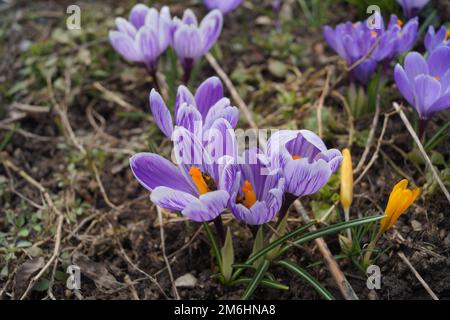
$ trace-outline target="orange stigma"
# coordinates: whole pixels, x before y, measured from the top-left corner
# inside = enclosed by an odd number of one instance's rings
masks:
[[[405,24],[404,23],[401,19],[397,19],[397,24],[400,28],[401,27]]]
[[[377,37],[378,35],[379,34],[375,31],[371,31],[370,33],[372,37]]]
[[[252,187],[251,183],[247,180],[245,180],[243,187],[242,185],[242,190],[244,194],[244,203],[245,207],[250,208],[251,208],[256,201],[256,195]]]
[[[210,191],[209,190],[207,183],[206,183],[200,170],[198,167],[192,166],[189,171],[189,175],[190,175],[194,183],[198,189],[198,190],[201,195],[206,193]]]
[[[293,161],[294,160],[297,160],[303,158],[301,156],[297,156],[296,155],[292,156]]]
[[[438,81],[440,81],[440,77],[438,76],[434,76],[433,78]]]
[[[444,42],[448,40],[450,37],[450,30],[447,30],[446,35],[444,41]]]

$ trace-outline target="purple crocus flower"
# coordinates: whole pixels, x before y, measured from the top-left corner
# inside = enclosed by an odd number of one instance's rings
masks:
[[[398,1],[396,2],[402,6],[405,18],[411,18],[417,15],[422,8],[430,1],[428,0],[397,0]]]
[[[273,166],[278,163],[283,170],[283,175],[285,179],[285,192],[296,197],[299,197],[316,193],[325,186],[332,174],[338,169],[343,158],[341,152],[336,149],[327,149],[323,141],[314,133],[308,130],[282,130],[272,135],[268,142],[268,153],[272,161]]]
[[[143,63],[153,75],[155,71],[158,58],[166,49],[170,43],[170,37],[171,17],[168,7],[163,7],[160,12],[153,8],[149,8],[142,4],[137,4],[132,8],[128,21],[123,18],[116,18],[116,23],[117,31],[109,31],[109,39],[114,49],[125,58],[129,61]]]
[[[438,47],[442,46],[446,46],[450,47],[450,29],[448,30],[443,26],[436,32],[433,26],[430,26],[425,37],[424,43],[427,50],[427,51],[431,53],[433,51]]]
[[[203,134],[209,130],[215,121],[220,118],[226,119],[233,129],[236,125],[238,120],[238,109],[230,104],[230,100],[223,97],[223,88],[222,83],[218,77],[210,77],[201,84],[194,95],[183,85],[179,86],[174,109],[174,121],[173,120],[169,110],[160,94],[154,88],[151,92],[149,97],[151,110],[156,124],[167,137],[171,138],[174,129],[174,125],[184,127],[198,136],[203,136]]]
[[[190,73],[195,62],[200,59],[203,55],[207,53],[217,40],[221,32],[223,23],[223,17],[221,12],[216,9],[209,12],[199,24],[195,15],[191,9],[185,10],[181,20],[177,17],[174,18],[172,22],[172,35],[171,39],[173,48],[181,62],[185,72],[185,82],[189,79]]]
[[[259,225],[264,224],[272,220],[279,211],[282,205],[284,189],[284,179],[280,168],[271,169],[269,158],[265,155],[256,147],[244,151],[242,158],[238,159],[240,171],[236,174],[240,177],[235,179],[235,183],[230,198],[230,210],[237,219],[252,225]]]
[[[241,4],[242,0],[204,0],[204,3],[209,10],[217,9],[221,11],[223,15],[225,15],[235,9]]]
[[[178,126],[173,132],[174,150],[177,166],[159,155],[151,153],[138,153],[130,159],[131,168],[134,175],[141,185],[151,192],[151,201],[162,208],[173,211],[180,211],[185,216],[194,221],[201,222],[212,220],[219,216],[226,207],[229,200],[229,194],[235,181],[231,178],[236,176],[236,165],[234,160],[231,156],[224,153],[213,154],[202,146],[199,140],[188,129]],[[233,131],[225,119],[219,119],[214,123],[214,128],[218,134],[223,135],[229,144],[233,144],[235,140]],[[237,151],[233,148],[231,154]]]
[[[366,22],[358,22],[354,23],[348,22],[337,25],[334,30],[328,26],[324,26],[324,36],[329,45],[345,60],[349,66],[353,65],[364,57],[367,57],[352,70],[351,75],[364,85],[369,81],[376,69],[379,62],[383,62],[387,63],[397,55],[402,53],[411,49],[417,37],[418,22],[417,18],[409,21],[405,25],[394,15],[392,15],[387,30],[381,15],[377,19],[380,23],[377,29],[369,28]],[[367,56],[371,50],[373,50],[370,56]]]
[[[417,111],[421,119],[425,120],[429,118],[435,113],[439,111],[450,107],[450,47],[441,46],[434,50],[427,59],[417,52],[412,52],[407,55],[403,67],[399,64],[396,65],[394,74],[396,83],[399,90],[403,96]]]

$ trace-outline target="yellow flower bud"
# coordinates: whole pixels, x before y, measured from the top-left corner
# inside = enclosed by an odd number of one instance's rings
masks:
[[[408,180],[404,179],[397,183],[394,187],[389,197],[388,203],[385,210],[386,217],[380,221],[380,225],[381,227],[380,232],[383,232],[391,228],[396,222],[401,215],[407,210],[420,194],[421,190],[420,188],[416,188],[411,190],[407,188],[408,186]]]
[[[340,169],[340,200],[341,204],[344,209],[349,209],[351,205],[353,198],[353,172],[351,155],[349,150],[346,148],[342,151],[343,156],[343,160]]]

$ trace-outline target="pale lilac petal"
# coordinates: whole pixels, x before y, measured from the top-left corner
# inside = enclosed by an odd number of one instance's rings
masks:
[[[403,68],[400,64],[397,64],[394,70],[394,76],[396,83],[397,87],[402,95],[407,100],[409,104],[413,105],[414,103],[414,95],[412,89],[412,84],[409,80]]]
[[[202,39],[201,35],[199,31],[195,26],[189,25],[182,25],[175,33],[174,38],[174,42],[173,47],[178,57],[182,59],[191,59],[194,61],[196,60],[203,54]]]
[[[187,25],[192,25],[197,26],[198,24],[197,18],[193,11],[190,9],[188,9],[184,11],[182,19],[182,22]]]
[[[233,129],[226,119],[221,118],[216,120],[210,128],[204,132],[203,142],[205,149],[214,161],[215,163],[220,158],[224,156],[229,156],[235,158],[237,157],[237,145],[235,133]]]
[[[239,114],[237,107],[230,106],[230,100],[227,98],[222,98],[213,106],[209,110],[204,123],[205,129],[209,129],[216,120],[222,118],[226,119],[234,129],[237,123]]]
[[[152,89],[149,98],[150,104],[150,108],[154,118],[155,122],[162,132],[169,138],[172,136],[173,128],[173,123],[172,118],[168,109],[164,101],[161,96],[156,90]]]
[[[165,209],[173,211],[181,211],[185,209],[190,203],[194,203],[198,201],[196,197],[188,193],[166,187],[157,187],[152,191],[150,199],[155,204]]]
[[[292,160],[287,163],[284,169],[284,173],[286,178],[286,191],[297,196],[302,196],[315,193],[325,186],[329,179],[332,173],[329,165],[323,160],[319,160],[310,164],[307,158],[297,160]]]
[[[202,116],[205,121],[207,115],[210,108],[223,97],[223,87],[222,83],[219,78],[215,77],[210,77],[200,85],[196,92],[195,97],[196,105]]]
[[[430,75],[439,79],[441,79],[444,75],[447,70],[450,70],[450,47],[442,46],[433,51],[430,55],[427,62],[429,67]]]
[[[146,16],[149,10],[149,9],[146,5],[140,4],[136,4],[132,9],[129,17],[129,21],[133,24],[136,29],[139,29],[143,24],[144,26]]]
[[[416,79],[414,84],[415,90],[415,106],[421,118],[427,118],[430,116],[430,112],[429,108],[435,103],[440,96],[441,92],[441,86],[439,82],[430,76],[426,75],[419,75]]]
[[[194,106],[183,103],[178,110],[176,120],[176,125],[181,126],[187,129],[191,132],[198,136],[202,134],[203,121],[200,113]]]
[[[151,28],[146,27],[142,27],[138,32],[136,36],[136,42],[145,61],[148,66],[154,67],[154,64],[160,53],[157,35]]]
[[[447,93],[439,98],[429,109],[429,115],[431,115],[437,112],[445,109],[450,108],[450,92]]]
[[[410,83],[413,84],[415,80],[415,78],[419,75],[425,74],[425,75],[429,74],[429,69],[427,63],[421,54],[420,54],[416,52],[411,52],[406,56],[404,64],[404,69],[408,78]]]
[[[326,161],[330,167],[332,172],[332,173],[336,172],[340,165],[342,161],[343,157],[340,151],[336,149],[330,149],[323,152],[322,152],[317,156],[315,160],[322,159]]]
[[[220,190],[205,193],[199,197],[198,201],[192,202],[186,206],[184,210],[182,210],[182,214],[188,217],[192,220],[197,222],[201,222],[210,221],[214,219],[221,214],[226,207],[229,199],[229,195],[226,191]]]
[[[194,97],[187,87],[181,84],[178,88],[176,98],[174,110],[174,115],[176,119],[178,111],[178,110],[181,104],[185,103],[189,105],[196,106],[195,98]]]
[[[185,179],[181,171],[172,163],[159,155],[150,153],[139,153],[130,158],[130,165],[134,175],[141,185],[150,191],[158,187],[163,186],[189,193],[195,194],[193,188]]]
[[[203,41],[203,52],[206,53],[213,45],[217,40],[222,30],[223,22],[223,18],[222,13],[218,10],[213,10],[207,15],[205,17],[202,21],[199,28]]]
[[[111,44],[115,50],[125,58],[130,61],[137,62],[142,62],[143,58],[136,46],[134,40],[130,37],[122,32],[114,31],[109,31],[109,39]]]
[[[126,34],[127,35],[132,38],[134,38],[136,34],[137,31],[135,27],[129,22],[126,19],[119,17],[115,19],[116,26],[118,30],[119,31]]]

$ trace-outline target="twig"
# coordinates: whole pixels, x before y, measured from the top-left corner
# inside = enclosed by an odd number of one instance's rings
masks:
[[[330,86],[329,84],[330,82],[331,74],[331,70],[328,66],[327,70],[327,74],[324,86],[320,97],[317,104],[317,117],[318,129],[318,133],[320,137],[323,137],[322,112],[324,102],[325,98],[328,94]]]
[[[333,96],[340,100],[344,107],[348,115],[348,133],[349,137],[348,138],[348,142],[347,146],[350,148],[352,146],[354,138],[355,133],[354,120],[352,112],[350,106],[349,106],[347,101],[342,95],[342,94],[337,91],[333,90],[331,94]]]
[[[243,113],[247,121],[252,129],[257,130],[258,128],[256,124],[253,119],[252,115],[246,104],[240,96],[229,78],[222,68],[220,66],[217,61],[212,54],[208,53],[205,56],[208,62],[215,71],[224,82],[231,95]]]
[[[417,271],[410,262],[403,252],[398,252],[397,254],[410,269],[421,284],[428,293],[432,298],[434,300],[439,300],[439,299],[429,286]]]
[[[315,239],[315,242],[320,251],[331,274],[344,298],[347,300],[359,300],[359,299],[352,287],[341,270],[339,266],[333,257],[326,243],[322,237]],[[299,200],[297,200],[293,203],[297,211],[297,212],[301,214],[306,224],[310,221],[310,220],[306,211]],[[315,225],[310,228],[311,231],[316,230]]]
[[[382,38],[383,37],[378,37],[376,41],[373,44],[367,53],[361,58],[349,67],[348,67],[347,71],[350,72],[356,68],[357,67],[371,56],[375,49],[378,45]]]
[[[168,273],[172,284],[173,291],[177,300],[181,300],[177,290],[174,279],[173,275],[168,258],[167,257],[165,249],[165,242],[164,227],[162,218],[162,214],[160,209],[157,205],[156,207],[159,221],[160,221],[160,230],[161,244],[161,248],[164,260],[166,264]]]
[[[393,105],[395,109],[399,114],[406,127],[419,149],[425,159],[425,160],[432,172],[434,177],[438,183],[444,194],[450,203],[450,195],[444,184],[439,176],[438,172],[433,165],[424,148],[408,119],[402,110],[398,103],[394,102]]]
[[[354,171],[355,174],[362,170],[363,167],[370,150],[375,133],[377,127],[380,114],[380,97],[378,94],[376,101],[376,108],[371,127],[368,137],[366,145],[362,155]]]

